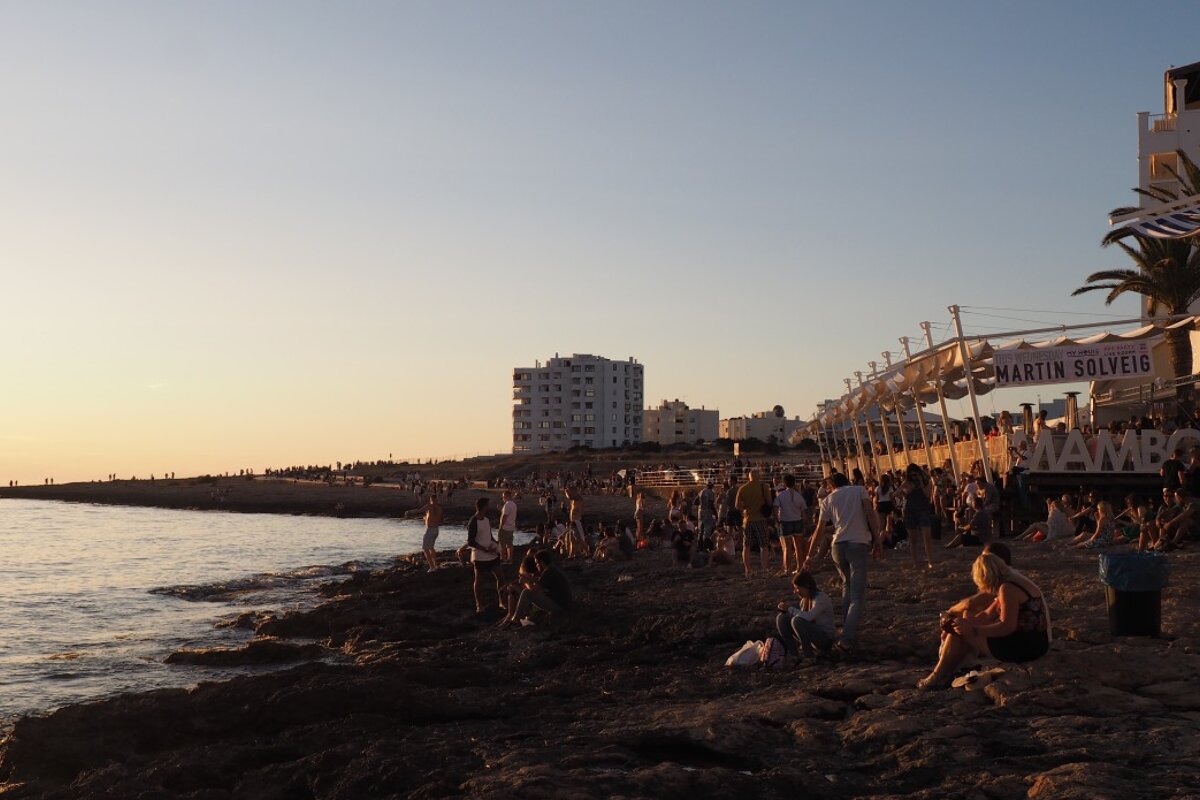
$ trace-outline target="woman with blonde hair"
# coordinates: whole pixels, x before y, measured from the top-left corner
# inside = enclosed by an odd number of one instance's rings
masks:
[[[918,688],[927,690],[940,689],[948,686],[956,669],[967,656],[991,657],[1004,662],[1020,663],[1035,660],[1048,652],[1050,640],[1050,621],[1048,608],[1040,588],[1028,578],[1010,567],[996,554],[985,552],[976,559],[972,568],[972,578],[979,591],[993,593],[996,599],[986,610],[975,616],[943,617],[941,629],[941,643],[938,662],[932,672],[917,684]]]

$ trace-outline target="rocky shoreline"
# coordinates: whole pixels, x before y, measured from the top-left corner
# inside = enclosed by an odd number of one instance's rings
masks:
[[[408,490],[390,484],[361,485],[331,484],[309,481],[237,477],[233,478],[84,482],[55,485],[0,487],[0,498],[75,502],[187,510],[353,517],[400,517],[418,507],[424,500]],[[494,513],[498,515],[499,490],[464,488],[455,491],[451,497],[443,500],[447,524],[465,524],[473,514],[475,501],[482,496],[492,498]],[[586,496],[587,519],[607,522],[632,519],[634,502],[626,495],[590,494]],[[543,518],[536,497],[524,497],[519,502],[520,519],[527,522]],[[666,506],[660,498],[647,497],[652,511]]]
[[[805,666],[793,671],[730,670],[723,661],[739,644],[770,632],[774,603],[788,593],[785,578],[744,580],[737,568],[672,569],[666,552],[640,553],[631,563],[566,563],[580,606],[564,630],[496,630],[471,613],[469,570],[455,566],[429,575],[412,562],[325,586],[326,602],[309,612],[244,616],[238,624],[255,627],[256,638],[242,650],[178,656],[210,662],[305,663],[269,674],[106,699],[20,720],[0,747],[0,798],[316,798],[454,797],[499,798],[891,797],[918,798],[1196,798],[1200,784],[1200,557],[1191,549],[1172,555],[1171,585],[1164,594],[1162,639],[1111,637],[1094,554],[1017,544],[1013,559],[1051,595],[1056,637],[1051,654],[1028,668],[1009,668],[988,686],[921,694],[912,685],[934,660],[936,612],[969,591],[970,551],[947,552],[934,571],[914,570],[906,554],[891,553],[873,566],[860,651],[850,660]],[[828,587],[834,576],[829,566],[818,577]]]

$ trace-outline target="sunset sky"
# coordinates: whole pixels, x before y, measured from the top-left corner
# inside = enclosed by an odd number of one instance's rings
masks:
[[[36,2],[0,6],[0,91],[4,98],[0,231],[3,283],[4,390],[0,395],[0,483],[197,473],[362,459],[490,453],[511,449],[511,370],[563,352],[637,358],[646,365],[646,401],[677,397],[734,416],[774,406],[806,417],[852,373],[931,319],[939,339],[947,335],[947,304],[969,305],[968,334],[1138,314],[1132,298],[1105,309],[1099,295],[1068,297],[1090,271],[1124,265],[1121,254],[1099,249],[1109,209],[1136,202],[1136,111],[1162,112],[1163,70],[1200,60],[1200,6],[1194,2],[939,2],[515,2]]]

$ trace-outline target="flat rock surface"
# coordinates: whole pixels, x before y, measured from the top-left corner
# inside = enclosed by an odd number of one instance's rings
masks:
[[[890,553],[873,565],[859,653],[848,659],[786,671],[728,670],[724,659],[748,639],[763,639],[771,630],[774,604],[789,594],[785,578],[744,579],[736,567],[673,570],[667,552],[642,552],[630,563],[564,565],[577,588],[578,609],[561,631],[539,626],[499,631],[472,614],[469,571],[455,566],[430,575],[408,564],[330,587],[326,604],[310,612],[264,617],[256,623],[264,637],[316,639],[336,657],[265,675],[113,698],[19,721],[0,749],[0,798],[29,798],[435,798],[796,798],[1198,798],[1200,788],[1200,556],[1192,548],[1171,555],[1171,586],[1163,593],[1163,638],[1112,637],[1094,554],[1017,543],[1013,558],[1051,597],[1056,639],[1048,656],[1029,666],[1011,666],[987,684],[924,694],[913,687],[935,659],[937,612],[970,591],[970,551],[946,552],[933,571],[914,569],[905,553]],[[828,564],[817,579],[838,600],[835,574]]]

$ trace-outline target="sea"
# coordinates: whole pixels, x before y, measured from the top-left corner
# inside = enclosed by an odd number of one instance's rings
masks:
[[[270,669],[266,667],[212,668],[164,664],[164,659],[176,649],[240,645],[253,633],[219,625],[249,610],[289,611],[312,607],[322,599],[315,591],[319,584],[392,564],[398,555],[419,552],[424,528],[418,520],[356,519],[191,511],[0,498],[0,735],[20,716],[46,712],[61,706],[135,690],[190,686],[202,681]],[[456,548],[466,540],[464,527],[443,526],[438,549]]]

